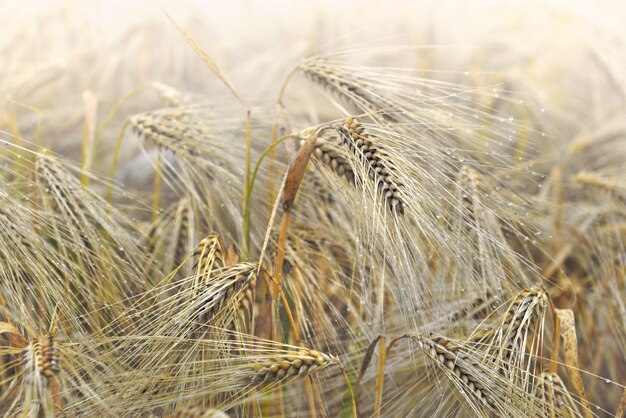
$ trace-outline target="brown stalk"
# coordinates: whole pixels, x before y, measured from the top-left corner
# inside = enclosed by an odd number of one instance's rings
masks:
[[[623,418],[626,414],[626,388],[625,388],[621,397],[620,402],[616,410],[615,418]]]
[[[320,133],[327,128],[323,127],[315,130],[311,136],[301,148],[291,165],[286,176],[283,189],[283,213],[277,246],[273,281],[277,290],[280,295],[297,344],[301,346],[301,341],[296,324],[281,284],[286,239],[290,221],[291,209],[311,155],[314,150],[315,143]],[[315,413],[315,404],[311,392],[310,387],[307,387],[307,396],[309,411],[314,417]]]
[[[382,406],[382,398],[384,382],[384,372],[386,361],[385,338],[383,335],[379,342],[379,350],[377,370],[376,388],[374,408],[374,418],[379,418]]]
[[[565,362],[567,364],[570,377],[580,397],[583,409],[583,413],[586,418],[591,418],[592,416],[579,367],[578,358],[578,351],[574,315],[573,311],[569,309],[555,309],[559,317],[562,329],[561,334],[564,340],[563,346]]]

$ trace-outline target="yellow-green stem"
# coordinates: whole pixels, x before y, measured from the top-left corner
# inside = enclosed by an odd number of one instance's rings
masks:
[[[118,136],[114,150],[111,166],[109,173],[109,187],[106,200],[109,205],[111,204],[112,200],[113,183],[117,167],[117,164],[122,143],[126,129],[128,125],[128,121],[124,123],[124,124]]]
[[[242,211],[243,223],[242,227],[243,241],[243,261],[247,261],[250,249],[249,214],[247,214],[251,191],[249,185],[251,180],[250,176],[251,162],[251,149],[252,143],[251,120],[251,112],[249,109],[246,114],[245,147],[246,145],[245,160],[245,173],[244,182],[243,205]]]
[[[159,214],[160,208],[160,203],[162,168],[161,160],[160,155],[160,151],[161,150],[157,149],[157,155],[155,165],[154,190],[153,195],[152,222],[155,222]]]

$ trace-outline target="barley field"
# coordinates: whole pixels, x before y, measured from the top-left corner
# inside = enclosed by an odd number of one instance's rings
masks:
[[[0,417],[230,418],[241,417],[626,417],[626,4],[617,0],[335,1],[237,1],[2,0],[0,10]]]

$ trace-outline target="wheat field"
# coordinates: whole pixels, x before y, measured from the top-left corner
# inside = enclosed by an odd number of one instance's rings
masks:
[[[0,417],[232,418],[242,417],[624,417],[626,409],[626,75],[626,6],[617,1],[370,1],[320,2],[54,0],[25,2],[5,0],[0,7]]]

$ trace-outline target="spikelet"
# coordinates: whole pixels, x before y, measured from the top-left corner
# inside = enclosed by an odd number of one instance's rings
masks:
[[[47,378],[51,378],[56,375],[58,375],[60,370],[59,365],[58,353],[57,350],[53,334],[48,334],[46,344],[43,349],[44,362],[43,366],[44,374]]]
[[[377,190],[392,211],[397,214],[403,214],[405,205],[402,196],[401,189],[402,185],[396,176],[396,170],[389,158],[379,146],[374,143],[374,142],[355,118],[348,118],[338,129],[343,142],[355,156],[357,161],[362,164],[368,174],[370,179],[375,183]]]

